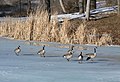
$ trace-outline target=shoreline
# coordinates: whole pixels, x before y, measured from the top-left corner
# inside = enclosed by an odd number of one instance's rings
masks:
[[[71,46],[71,45],[79,45],[79,46],[93,46],[93,47],[96,46],[97,47],[98,46],[98,47],[120,47],[120,45],[102,45],[102,46],[99,46],[95,44],[64,44],[59,42],[42,42],[42,41],[28,41],[28,40],[19,40],[19,39],[15,39],[10,37],[4,37],[4,36],[0,36],[0,38],[8,39],[8,40],[23,41],[26,42],[26,44],[33,45],[33,46],[41,46],[45,44],[47,45],[47,44],[68,45],[68,46]],[[41,45],[41,43],[44,43]],[[48,45],[49,47],[50,45]],[[67,46],[66,48],[68,48]],[[52,46],[52,45],[51,45]],[[54,47],[55,47],[55,46]]]

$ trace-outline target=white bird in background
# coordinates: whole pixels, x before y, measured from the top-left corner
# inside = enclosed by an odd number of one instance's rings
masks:
[[[15,54],[18,56],[20,55],[18,54],[22,51],[21,50],[19,45],[16,49],[14,49]]]
[[[43,49],[40,50],[36,53],[42,57],[45,57],[45,46],[44,44]]]
[[[95,58],[97,54],[96,53],[96,48],[94,48],[94,53],[90,53],[86,54],[88,56],[86,60],[87,62],[90,58],[92,62],[94,57]]]
[[[78,57],[78,61],[80,62],[77,63],[82,63],[83,59],[82,51]]]

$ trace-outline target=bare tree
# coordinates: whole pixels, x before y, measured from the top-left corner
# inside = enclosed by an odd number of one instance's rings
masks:
[[[86,13],[86,20],[89,20],[90,12],[90,1],[92,0],[87,0]]]
[[[64,13],[66,13],[65,6],[64,8],[63,0],[59,0],[60,5]]]
[[[20,16],[22,16],[22,4],[21,0],[19,0],[20,12]]]
[[[78,4],[79,2],[79,13],[84,13],[84,0],[79,0]]]
[[[27,14],[30,14],[32,9],[31,6],[31,0],[28,0],[28,9]]]
[[[118,14],[120,14],[120,0],[118,0]]]
[[[80,13],[84,13],[86,10],[87,0],[79,0],[79,11]]]
[[[47,2],[45,2],[47,6],[47,9],[46,7],[49,17],[49,22],[51,18],[51,5],[50,0],[44,0]]]
[[[84,13],[86,10],[87,0],[83,0],[84,9]]]

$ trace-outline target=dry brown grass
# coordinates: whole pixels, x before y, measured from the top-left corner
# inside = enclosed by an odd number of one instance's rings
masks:
[[[29,40],[29,31],[30,33],[29,29],[30,30],[29,26],[30,28],[29,24],[30,26],[30,21],[25,22],[27,21],[24,22],[19,20],[15,21],[17,20],[12,20],[12,18],[8,18],[8,20],[4,22],[1,22],[0,27],[1,25],[0,30],[0,34],[3,36],[12,37],[16,39],[21,39],[25,40],[23,39]]]
[[[86,25],[84,23],[80,25],[77,29],[75,33],[75,42],[81,44],[86,43],[86,39],[85,41],[87,32]]]
[[[87,27],[89,27],[89,29],[94,27],[95,28],[97,29],[97,33],[100,35],[105,34],[111,35],[110,36],[112,39],[112,43],[118,45],[120,45],[120,15],[112,14],[107,18],[106,18],[94,21],[91,21],[87,23]]]
[[[48,13],[45,11],[41,11],[43,12],[37,12],[33,15],[32,13],[29,17],[29,18],[24,21],[20,20],[12,20],[12,18],[5,18],[8,20],[4,22],[0,22],[0,35],[10,37],[17,39],[28,40],[45,41],[60,42],[65,44],[69,43],[71,44],[75,43],[80,44],[90,44],[105,45],[112,44],[114,41],[113,35],[110,29],[105,31],[100,29],[100,27],[98,28],[96,27],[97,21],[93,21],[87,22],[83,21],[81,22],[75,21],[71,21],[65,20],[61,26],[60,27],[57,21],[49,22],[48,19]],[[98,20],[98,23],[105,22],[103,21],[99,22]],[[105,28],[103,27],[104,29],[108,26],[105,26]],[[112,24],[109,22],[108,22],[108,23]],[[103,24],[102,26],[104,26]]]

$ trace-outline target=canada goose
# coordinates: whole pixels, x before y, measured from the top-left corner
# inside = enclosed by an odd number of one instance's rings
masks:
[[[66,61],[70,61],[70,59],[71,59],[73,55],[72,54],[74,53],[70,52],[68,52],[62,56],[66,59],[68,60]]]
[[[22,51],[21,50],[19,45],[16,49],[14,49],[15,54],[18,56],[20,55],[18,54]]]
[[[70,52],[73,51],[74,45],[70,46],[72,47],[66,52]]]
[[[82,51],[78,57],[78,61],[80,62],[77,63],[82,63],[83,59]]]
[[[45,48],[44,50],[45,46],[44,44],[43,49],[40,50],[36,53],[42,57],[45,57]]]
[[[86,60],[87,61],[90,59],[93,61],[92,59],[96,57],[96,48],[94,48],[94,53],[90,53],[86,54],[88,56]]]

